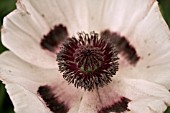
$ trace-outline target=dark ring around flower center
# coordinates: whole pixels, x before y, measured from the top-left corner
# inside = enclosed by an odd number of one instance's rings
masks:
[[[77,88],[80,87],[85,89],[86,90],[90,91],[94,89],[95,88],[102,87],[110,82],[111,82],[111,78],[115,75],[118,70],[118,61],[117,52],[113,44],[108,41],[104,39],[100,39],[98,34],[94,32],[91,32],[90,35],[85,33],[78,33],[78,39],[74,38],[76,37],[69,38],[64,42],[60,52],[57,55],[57,59],[59,67],[59,71],[63,73],[63,75],[64,79],[68,81],[68,83],[73,83]]]

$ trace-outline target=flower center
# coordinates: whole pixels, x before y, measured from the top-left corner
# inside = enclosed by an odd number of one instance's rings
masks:
[[[118,64],[117,59],[118,61],[117,53],[115,49],[114,44],[110,42],[103,38],[99,39],[99,35],[95,32],[91,32],[90,35],[85,33],[78,33],[78,40],[74,37],[68,39],[64,42],[60,52],[57,55],[57,59],[59,67],[59,71],[63,73],[63,75],[64,79],[68,81],[69,83],[73,83],[77,88],[80,87],[85,89],[86,90],[90,91],[94,89],[95,88],[102,87],[107,84],[111,81],[111,77],[116,74],[116,71],[118,71]]]
[[[94,71],[100,67],[101,67],[101,64],[103,60],[102,54],[103,56],[102,50],[101,52],[100,48],[91,46],[83,46],[81,47],[76,50],[74,55],[75,59],[75,63],[76,63],[78,68],[79,68],[81,72],[86,73],[86,74],[94,72]]]

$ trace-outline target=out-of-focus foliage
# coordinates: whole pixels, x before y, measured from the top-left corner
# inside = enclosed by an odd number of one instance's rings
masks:
[[[4,87],[5,87],[0,81],[0,113],[14,113],[12,104],[8,96]],[[15,7],[16,0],[0,0],[0,25],[2,25],[3,19],[3,17],[16,8]],[[162,14],[164,17],[170,28],[170,0],[158,0]],[[6,50],[6,48],[2,46],[1,41],[0,43],[0,53]],[[166,113],[170,113],[170,108],[165,112]]]
[[[169,26],[170,28],[170,0],[158,0],[159,2],[160,7],[162,14],[164,17],[164,18]]]

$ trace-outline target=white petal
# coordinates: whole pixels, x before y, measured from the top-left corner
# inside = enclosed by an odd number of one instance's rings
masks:
[[[0,78],[1,80],[10,82],[19,84],[19,85],[23,86],[32,91],[36,92],[39,85],[47,84],[48,83],[57,79],[59,83],[60,82],[61,82],[62,75],[59,73],[57,68],[55,69],[45,69],[37,67],[26,62],[22,60],[15,55],[11,52],[5,52],[0,55]]]
[[[106,1],[104,0],[87,0],[87,3],[84,5],[87,5],[88,9],[88,20],[89,24],[88,22],[89,28],[90,33],[91,31],[95,31],[99,32],[101,29],[101,24],[103,24],[102,21],[103,18],[101,18],[105,15],[103,15],[104,13],[103,9]],[[106,21],[108,20],[103,20]]]
[[[155,1],[156,0],[127,0],[129,1],[121,0],[106,0],[103,9],[102,17],[101,17],[103,21],[101,21],[102,25],[101,27],[102,29],[100,30],[104,30],[108,29],[112,31],[113,32],[117,32],[121,34],[122,35],[127,36],[132,33],[138,23],[146,16],[152,5]]]
[[[124,92],[126,92],[124,96],[129,96],[127,97],[132,98],[134,99],[139,98],[143,96],[148,96],[161,97],[166,103],[170,104],[170,94],[169,92],[165,87],[158,84],[157,84],[143,80],[139,79],[122,79],[119,81],[117,77],[116,80],[118,84],[114,86],[116,87],[115,88],[117,87],[121,89]],[[131,95],[134,94],[136,95]],[[114,81],[113,82],[114,84]]]
[[[55,56],[53,56],[49,54],[44,50],[40,47],[41,38],[43,38],[43,32],[38,28],[42,26],[35,25],[37,24],[32,20],[32,18],[29,14],[23,13],[17,10],[15,10],[15,11],[9,14],[4,20],[2,34],[2,42],[5,46],[16,54],[23,59],[28,62],[41,67],[52,68],[57,67],[57,63],[54,61],[56,60]]]
[[[126,96],[125,97],[130,99],[131,100],[129,110],[131,107],[132,111],[135,109],[139,109],[136,107],[142,107],[146,109],[144,110],[148,110],[148,113],[152,112],[150,111],[155,111],[157,113],[162,113],[159,111],[164,111],[170,103],[170,92],[164,87],[160,85],[150,82],[143,80],[127,79],[123,79],[119,81],[118,80],[117,84],[114,84],[114,89],[118,91],[122,96]],[[159,105],[160,109],[157,108]],[[142,113],[141,111],[140,113]]]
[[[120,100],[122,97],[126,98],[130,100],[128,104],[128,109],[131,111],[125,111],[128,113],[162,113],[166,109],[169,104],[170,106],[170,94],[168,90],[164,87],[157,84],[142,80],[128,79],[123,79],[115,78],[109,85],[104,87],[105,88],[99,88],[98,91],[96,90],[92,92],[85,92],[82,98],[79,109],[79,113],[84,113],[88,112],[89,113],[93,113],[98,112],[105,108],[109,109],[109,107],[120,101]],[[119,104],[120,107],[122,105],[126,103],[123,103]],[[158,107],[159,105],[159,109]]]
[[[17,4],[17,9],[21,12],[25,13],[31,16],[31,18],[34,23],[38,28],[39,31],[40,29],[41,33],[47,33],[49,29],[49,27],[44,19],[43,17],[42,19],[42,17],[30,3],[26,0],[24,1],[27,3],[23,4],[22,1],[23,0],[18,0],[16,6]],[[26,22],[25,20],[24,22]]]
[[[96,91],[94,92],[85,92],[83,96],[82,101],[81,100],[80,106],[78,110],[78,113],[97,113],[99,108],[101,107],[101,104],[98,96]]]
[[[139,56],[141,57],[147,62],[154,59],[154,60],[158,60],[154,58],[157,58],[168,55],[168,52],[167,52],[170,48],[170,33],[167,25],[163,19],[163,18],[160,12],[158,5],[158,3],[155,3],[148,14],[139,24],[136,28],[134,32],[133,38],[134,36],[135,40],[134,46],[136,47],[137,51],[140,55]],[[147,61],[145,60],[149,60]]]
[[[156,98],[142,98],[138,100],[136,100],[134,101],[129,104],[129,108],[131,109],[130,113],[162,113],[167,109],[167,105],[163,102],[160,100]]]
[[[6,84],[6,88],[9,95],[14,105],[14,111],[17,113],[53,113],[48,110],[37,96],[37,95],[32,93],[21,86],[16,84],[10,83],[4,83]]]
[[[140,78],[159,83],[165,86],[169,89],[170,89],[170,78],[169,80],[170,74],[170,69],[169,71],[170,65],[170,58],[169,60],[170,54],[170,34],[169,29],[164,20],[159,10],[158,4],[156,3],[155,3],[148,14],[140,23],[135,29],[133,37],[135,37],[135,42],[133,43],[140,57],[141,57],[139,61],[135,67],[130,73],[131,73],[131,78],[132,76],[135,78]]]
[[[78,89],[73,86],[73,84],[69,85],[68,85],[67,81],[65,81],[60,73],[59,73],[57,68],[55,69],[46,69],[37,67],[26,62],[22,60],[15,55],[11,52],[5,52],[0,55],[0,80],[2,80],[7,86],[7,90],[13,101],[15,106],[16,111],[21,109],[20,113],[28,103],[29,104],[31,103],[22,100],[25,99],[30,98],[30,102],[36,100],[35,97],[40,99],[41,98],[41,101],[45,108],[47,108],[47,106],[41,97],[40,96],[38,92],[39,88],[44,86],[48,86],[51,88],[50,92],[45,92],[47,93],[54,94],[56,98],[57,96],[57,101],[62,101],[67,107],[68,105],[69,111],[70,113],[76,111],[77,111],[82,94],[82,90]],[[22,97],[20,101],[18,97],[19,96],[15,97],[15,88],[16,86],[16,95],[26,95],[26,98]],[[14,85],[11,90],[8,87],[9,83]],[[22,102],[23,101],[23,107],[17,102]],[[21,94],[17,90],[23,90]],[[37,109],[35,107],[34,109],[39,110],[38,106]],[[22,113],[27,113],[27,111],[26,111]],[[14,93],[11,94],[11,92],[14,92]],[[17,98],[15,99],[12,98]]]
[[[97,89],[93,91],[90,92],[86,91],[83,96],[80,105],[78,112],[79,113],[96,113],[100,112],[98,113],[109,112],[107,111],[103,111],[103,109],[107,109],[108,108],[109,110],[112,105],[116,105],[117,103],[121,102],[121,98],[123,97],[116,92],[115,91],[112,87],[108,86],[105,86],[107,87]],[[120,103],[118,106],[119,107],[121,107]],[[119,109],[118,107],[117,109]],[[125,107],[124,109],[126,109]],[[118,112],[117,110],[116,112]]]
[[[56,1],[58,0],[35,0],[22,0],[22,3],[25,4],[26,7],[28,11],[29,12],[34,14],[34,12],[32,11],[30,6],[34,7],[38,14],[42,16],[51,28],[55,27],[53,26],[55,25],[62,24],[68,27],[68,29],[70,36],[77,34],[77,32],[79,32],[82,30],[87,30],[87,25],[88,27],[87,20],[87,8],[85,4],[85,1],[68,0]]]

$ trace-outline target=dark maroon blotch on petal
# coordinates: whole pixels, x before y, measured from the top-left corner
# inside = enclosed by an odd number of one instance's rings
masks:
[[[54,29],[50,30],[50,32],[46,35],[44,35],[43,39],[42,39],[40,44],[42,48],[50,51],[53,52],[58,48],[59,48],[59,43],[60,45],[62,41],[63,42],[68,36],[68,32],[67,29],[64,25],[60,24],[56,26],[55,25]]]
[[[53,94],[52,89],[48,86],[40,86],[37,92],[39,94],[46,104],[47,107],[54,113],[67,113],[69,110],[68,106],[64,104],[64,102],[59,101],[58,98],[59,97],[57,97]]]
[[[103,30],[105,31],[101,32],[101,37],[104,39],[108,39],[109,37],[109,41],[110,41],[115,44],[118,51],[122,55],[129,61],[129,63],[134,65],[138,63],[136,62],[138,62],[140,58],[137,53],[137,51],[136,51],[134,46],[132,46],[128,40],[125,38],[127,37],[121,36],[118,34],[114,32],[112,32],[108,30]]]
[[[121,113],[125,111],[130,111],[128,108],[128,104],[130,101],[130,100],[124,97],[122,97],[121,100],[113,104],[113,105],[102,108],[99,112],[98,110],[98,113],[111,113],[109,112]]]

